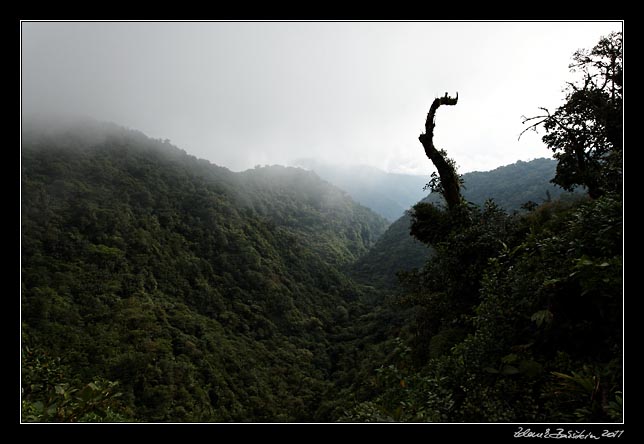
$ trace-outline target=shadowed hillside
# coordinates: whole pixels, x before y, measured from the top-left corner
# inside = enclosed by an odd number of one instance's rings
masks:
[[[487,199],[492,199],[502,208],[509,212],[521,210],[521,205],[531,201],[537,204],[552,199],[573,199],[581,195],[574,193],[569,193],[549,182],[555,174],[556,161],[543,158],[525,162],[521,161],[486,172],[471,172],[463,175],[465,189],[463,193],[465,199],[481,207]],[[393,222],[369,253],[358,260],[354,267],[355,276],[366,282],[376,281],[392,287],[397,281],[395,273],[421,267],[431,254],[431,249],[410,235],[411,216],[406,214]],[[442,204],[442,196],[433,193],[422,201]]]

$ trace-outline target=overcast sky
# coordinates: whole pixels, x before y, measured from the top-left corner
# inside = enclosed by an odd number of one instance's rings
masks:
[[[436,118],[435,143],[457,161],[461,172],[490,169],[520,160],[551,156],[538,135],[530,133],[516,141],[523,127],[520,116],[537,114],[539,105],[553,108],[561,103],[565,81],[574,79],[567,68],[574,50],[593,47],[602,36],[622,28],[618,22],[200,22],[22,22],[22,114],[60,112],[83,115],[140,130],[151,137],[166,139],[191,154],[237,171],[259,164],[289,164],[297,158],[310,157],[328,161],[371,165],[389,171],[429,175],[433,169],[418,140],[430,105],[435,96],[459,93],[459,103],[453,107],[441,107]]]

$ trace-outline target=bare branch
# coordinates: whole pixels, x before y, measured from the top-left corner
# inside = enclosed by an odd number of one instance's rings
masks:
[[[539,121],[530,125],[522,131],[519,135],[517,140],[520,140],[524,133],[525,133],[530,130],[537,132],[537,127],[539,126],[548,120],[548,116],[536,116],[538,117],[526,118],[525,118],[523,122],[524,124],[529,121],[539,119],[543,119]]]
[[[548,120],[552,117],[548,109],[543,107],[537,108],[543,111],[547,114],[545,115],[535,116],[529,118],[521,115],[522,120],[522,124],[532,121],[540,119],[539,121],[530,125],[522,131],[519,135],[518,139],[519,141],[523,134],[530,130],[537,132],[537,127],[542,124]]]

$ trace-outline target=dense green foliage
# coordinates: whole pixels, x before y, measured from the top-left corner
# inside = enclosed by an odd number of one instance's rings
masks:
[[[527,215],[509,217],[493,205],[463,209],[460,214],[448,215],[423,211],[416,213],[415,224],[445,226],[440,218],[449,218],[454,228],[443,232],[442,240],[432,237],[436,253],[423,270],[407,274],[404,283],[406,290],[398,300],[400,305],[414,307],[416,315],[412,331],[402,336],[398,355],[383,364],[377,374],[381,390],[377,396],[367,399],[348,414],[347,419],[369,421],[398,420],[405,421],[528,422],[571,421],[592,422],[621,421],[622,359],[622,221],[621,200],[606,196],[598,200],[573,203],[546,203]]]
[[[118,401],[122,394],[118,390],[118,383],[98,378],[86,384],[79,382],[77,378],[70,377],[70,369],[62,364],[60,358],[52,358],[48,353],[41,350],[32,350],[27,346],[23,348],[22,361],[23,394],[26,393],[22,400],[22,420],[29,422],[39,422],[43,421],[60,422],[123,422],[132,420],[129,410]]]
[[[409,214],[405,214],[388,227],[387,231],[379,239],[371,250],[356,261],[352,268],[352,275],[361,282],[370,282],[377,285],[392,288],[396,286],[398,282],[396,275],[399,271],[408,271],[423,266],[431,254],[431,248],[412,237],[409,232],[411,218]]]
[[[466,202],[447,208],[425,201],[414,206],[410,229],[412,236],[434,248],[434,254],[423,269],[401,274],[402,289],[396,303],[415,316],[408,329],[402,328],[395,352],[375,370],[375,391],[346,413],[346,421],[547,422],[622,422],[623,362],[623,245],[621,153],[622,121],[601,103],[606,96],[588,101],[587,90],[574,87],[574,92],[556,118],[571,117],[573,130],[554,120],[545,123],[551,137],[544,137],[558,155],[556,183],[568,177],[564,186],[585,185],[589,198],[548,201],[538,205],[534,202],[522,206],[529,212],[508,214],[490,200],[481,206]],[[587,77],[585,87],[622,85],[615,72],[622,71],[615,51],[609,62],[593,65],[605,78]],[[581,50],[574,59],[586,69],[596,56],[606,56],[605,49],[617,50],[617,34],[604,39],[589,55]],[[621,98],[614,89],[609,104],[621,110]],[[577,129],[583,136],[570,138]]]
[[[366,250],[385,229],[386,222],[312,174],[301,170],[269,167],[236,174],[185,154],[167,143],[148,139],[139,133],[108,126],[87,124],[69,131],[41,135],[29,130],[24,133],[22,156],[22,310],[24,347],[43,351],[67,370],[54,380],[39,375],[23,371],[23,420],[88,420],[91,416],[55,414],[50,394],[102,380],[118,384],[119,400],[127,417],[142,421],[295,421],[312,419],[323,393],[329,386],[328,374],[333,365],[328,338],[348,328],[352,316],[372,290],[358,288],[340,270]]]

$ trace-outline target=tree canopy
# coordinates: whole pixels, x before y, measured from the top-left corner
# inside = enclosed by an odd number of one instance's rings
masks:
[[[584,186],[591,197],[596,198],[608,192],[622,192],[623,144],[623,43],[621,33],[612,33],[601,39],[595,47],[590,50],[579,50],[573,56],[573,61],[569,66],[572,72],[580,74],[581,78],[567,83],[565,103],[552,112],[545,108],[541,108],[546,114],[524,119],[524,123],[531,123],[526,130],[542,127],[547,132],[543,137],[544,143],[552,150],[558,162],[557,173],[552,182],[570,190],[579,185]]]

